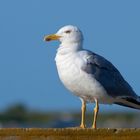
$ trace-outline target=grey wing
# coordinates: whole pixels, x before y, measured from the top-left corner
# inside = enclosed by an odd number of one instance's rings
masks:
[[[111,63],[107,60],[101,56],[98,55],[89,51],[85,51],[81,52],[83,53],[85,57],[84,58],[86,62],[86,64],[82,66],[82,70],[83,70],[87,73],[92,75],[90,76],[94,76],[95,79],[101,83],[101,84],[105,89],[109,95],[115,98],[120,98],[129,97],[136,98],[138,97],[135,93],[131,87],[124,79],[118,70],[114,67],[112,63]]]
[[[132,88],[131,87],[124,79],[120,73],[111,63],[101,56],[98,55],[89,51],[83,51],[81,53],[86,63],[82,66],[82,70],[94,77],[97,81],[99,81],[106,91],[109,96],[111,96],[116,99],[114,103],[120,105],[137,109],[140,109],[140,97],[136,95]]]

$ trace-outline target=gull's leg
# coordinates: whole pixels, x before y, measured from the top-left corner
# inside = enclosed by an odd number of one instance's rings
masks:
[[[99,109],[99,106],[98,101],[99,100],[95,99],[95,103],[94,114],[94,118],[92,126],[92,128],[96,129],[96,122]]]
[[[86,102],[82,99],[81,98],[82,104],[81,110],[82,112],[81,122],[80,126],[81,128],[85,128],[85,118],[86,106]]]

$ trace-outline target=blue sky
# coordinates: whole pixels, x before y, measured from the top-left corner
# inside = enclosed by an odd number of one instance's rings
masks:
[[[81,104],[79,99],[70,94],[70,92],[66,90],[59,80],[56,69],[54,59],[57,47],[60,42],[53,42],[49,43],[43,42],[44,35],[57,32],[56,31],[61,27],[68,24],[72,24],[78,26],[83,31],[84,37],[84,47],[102,55],[114,64],[134,89],[140,96],[140,75],[139,77],[140,68],[140,7],[139,9],[140,1],[138,0],[133,1],[131,0],[95,0],[91,1],[71,0],[70,1],[62,0],[57,1],[55,0],[1,0],[0,3],[0,110],[2,110],[10,105],[21,102],[25,104],[32,109],[38,109],[48,111],[54,110],[59,111],[63,111],[76,110],[80,109]],[[101,110],[105,111],[118,109],[121,110],[126,110],[126,108],[117,106],[106,106],[102,105]]]

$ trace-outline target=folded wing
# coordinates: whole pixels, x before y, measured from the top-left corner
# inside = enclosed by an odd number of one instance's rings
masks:
[[[97,81],[101,83],[101,84],[107,92],[108,95],[114,98],[116,102],[114,103],[121,105],[134,108],[140,109],[140,100],[139,98],[133,90],[132,88],[122,76],[120,72],[115,68],[115,66],[103,57],[92,52],[88,51],[84,50],[86,51],[82,51],[81,54],[85,62],[86,63],[82,65],[82,70],[94,77]]]

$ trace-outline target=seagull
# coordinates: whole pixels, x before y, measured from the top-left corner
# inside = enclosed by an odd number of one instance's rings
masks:
[[[71,25],[67,25],[59,29],[56,34],[46,35],[44,38],[45,41],[49,41],[56,40],[61,41],[57,51],[55,59],[58,73],[60,79],[66,88],[72,92],[75,95],[80,98],[82,102],[81,111],[82,112],[81,117],[81,121],[80,128],[86,128],[85,122],[86,103],[95,103],[93,123],[92,124],[92,128],[96,129],[97,127],[96,125],[99,108],[99,104],[116,104],[136,109],[140,109],[140,97],[136,94],[132,88],[122,76],[120,72],[117,70],[113,64],[103,57],[89,50],[83,49],[83,35],[81,31],[78,27]]]

